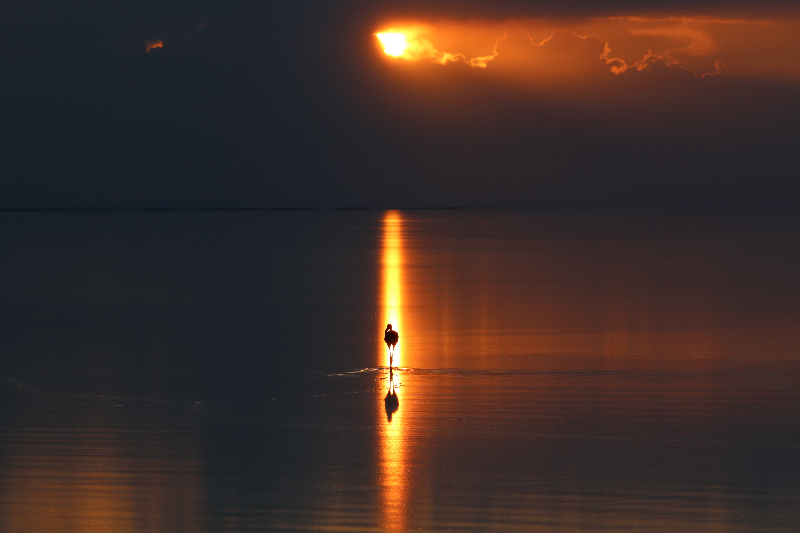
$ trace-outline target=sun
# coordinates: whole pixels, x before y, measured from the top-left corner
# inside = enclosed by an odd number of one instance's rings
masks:
[[[405,34],[399,33],[377,33],[376,35],[383,45],[386,54],[394,57],[398,57],[402,55],[408,47]]]

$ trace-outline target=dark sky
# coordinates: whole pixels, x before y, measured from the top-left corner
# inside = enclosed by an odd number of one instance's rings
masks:
[[[798,205],[800,201],[800,83],[794,78],[736,74],[736,61],[725,63],[734,74],[700,77],[658,61],[646,70],[615,76],[606,71],[545,86],[501,75],[505,57],[485,69],[387,60],[372,33],[395,21],[475,23],[549,17],[563,21],[615,15],[744,17],[797,21],[792,2],[764,4],[754,13],[745,3],[680,1],[501,1],[453,0],[434,3],[417,1],[138,1],[97,2],[7,0],[0,21],[1,112],[0,207],[337,207],[657,205]],[[146,42],[163,41],[163,47],[146,52]],[[779,63],[774,56],[753,64]]]

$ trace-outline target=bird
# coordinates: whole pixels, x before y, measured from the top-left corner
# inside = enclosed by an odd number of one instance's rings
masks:
[[[390,369],[393,361],[393,354],[394,348],[399,340],[399,336],[398,332],[392,329],[392,324],[387,324],[385,331],[384,339],[390,352]]]
[[[399,339],[399,333],[391,328],[393,328],[392,324],[387,324],[385,331],[384,341],[388,344],[386,345],[394,347],[397,343]]]

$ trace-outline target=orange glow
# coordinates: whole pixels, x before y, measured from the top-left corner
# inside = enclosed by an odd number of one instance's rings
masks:
[[[159,40],[155,41],[148,41],[145,43],[147,52],[149,52],[154,49],[159,48],[163,48],[163,42],[162,40]]]
[[[429,28],[421,25],[414,25],[397,28],[393,28],[375,34],[383,46],[384,53],[389,56],[401,58],[410,61],[426,60],[434,63],[445,64],[449,62],[459,62],[466,61],[466,57],[462,54],[454,54],[437,50],[428,38]]]
[[[405,35],[401,33],[377,33],[376,35],[383,45],[386,54],[394,57],[398,57],[402,55],[408,47]]]
[[[379,408],[378,417],[382,422],[381,443],[380,480],[383,517],[382,530],[407,530],[406,517],[409,495],[406,460],[405,439],[406,422],[404,414],[404,406],[402,396],[399,408],[389,419],[383,402],[378,403]],[[386,211],[383,220],[383,248],[382,267],[383,287],[381,300],[382,314],[382,325],[391,323],[400,335],[400,340],[395,348],[394,363],[395,368],[401,366],[405,331],[402,320],[403,290],[403,220],[399,211]],[[398,372],[394,372],[388,377],[383,395],[390,391],[394,391],[401,396]],[[389,365],[388,351],[381,337],[381,344],[379,360]]]
[[[203,506],[202,488],[193,472],[200,464],[196,449],[199,437],[189,432],[168,434],[151,443],[151,452],[143,455],[130,436],[122,434],[120,423],[131,424],[120,409],[111,418],[100,415],[106,410],[87,405],[76,412],[70,409],[59,409],[64,422],[75,445],[57,446],[48,431],[17,430],[12,439],[15,461],[4,465],[3,491],[14,496],[13,504],[4,503],[3,509],[13,511],[0,518],[0,528],[4,531],[64,531],[110,533],[141,530],[168,531],[174,529],[176,516],[186,517],[187,522],[181,524],[189,530],[198,531],[202,526],[200,517]],[[170,454],[170,450],[180,450],[179,454]]]
[[[392,420],[388,422],[384,407],[383,402],[376,402],[378,409],[378,416],[383,426],[381,433],[381,447],[380,476],[382,519],[381,530],[407,530],[407,516],[410,493],[408,475],[406,443],[406,419],[404,411],[403,399],[401,397],[399,410],[393,414]]]
[[[700,76],[728,74],[743,77],[800,80],[800,17],[737,18],[708,16],[674,16],[658,17],[622,16],[584,19],[522,19],[499,22],[443,22],[423,25],[411,22],[396,24],[376,34],[383,44],[385,54],[410,61],[444,64],[455,63],[486,69],[491,72],[543,82],[577,77],[619,75],[629,71],[629,75],[653,69],[655,63]]]
[[[402,280],[403,258],[402,223],[401,214],[397,211],[386,211],[383,222],[382,291],[382,299],[381,304],[383,312],[382,325],[392,324],[394,330],[400,334],[400,340],[394,349],[393,363],[396,368],[402,366],[403,356],[404,333],[401,308],[402,304]],[[389,352],[380,335],[379,359],[381,365],[389,366]]]

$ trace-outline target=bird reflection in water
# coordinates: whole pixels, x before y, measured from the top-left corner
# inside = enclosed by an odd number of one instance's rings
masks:
[[[386,396],[384,400],[387,419],[390,423],[392,420],[392,416],[399,408],[399,399],[396,392],[392,368],[390,365],[389,382],[389,388]]]
[[[384,401],[388,421],[391,422],[393,413],[397,412],[399,408],[399,399],[396,393],[393,372],[393,361],[394,349],[399,339],[399,333],[392,329],[392,324],[386,325],[384,340],[389,350],[390,359],[389,388]]]

